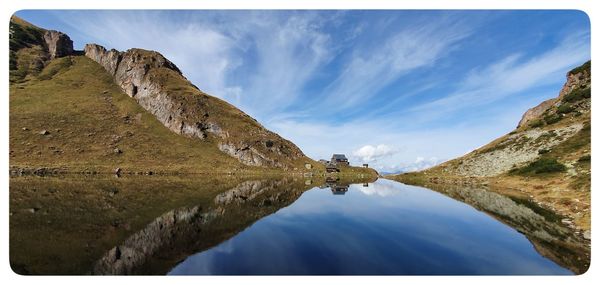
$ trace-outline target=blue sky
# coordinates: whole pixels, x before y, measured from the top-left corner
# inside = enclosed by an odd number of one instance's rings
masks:
[[[368,163],[383,171],[400,171],[420,169],[464,154],[514,129],[522,114],[543,100],[557,96],[568,70],[590,59],[590,27],[587,15],[577,11],[243,11],[52,11],[19,11],[17,15],[41,27],[63,31],[73,39],[76,49],[82,49],[86,43],[96,43],[123,51],[134,47],[159,51],[177,65],[188,79],[205,92],[228,101],[257,119],[266,127],[293,141],[309,156],[315,159],[330,157],[332,153],[346,153],[353,164]]]

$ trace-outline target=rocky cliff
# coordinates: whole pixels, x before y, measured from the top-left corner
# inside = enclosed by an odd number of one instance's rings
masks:
[[[252,166],[291,168],[298,159],[307,159],[298,147],[278,135],[267,130],[255,120],[226,102],[202,92],[187,80],[176,66],[158,52],[136,49],[132,49],[122,52],[113,49],[109,50],[96,44],[85,45],[85,56],[97,62],[110,74],[125,93],[133,98],[145,109],[152,114],[168,129],[178,134],[203,140],[214,140],[221,151],[238,159],[241,163]]]
[[[73,43],[69,36],[63,33],[54,30],[50,30],[45,32],[43,37],[45,42],[45,45],[48,51],[50,59],[54,59],[60,57],[68,56],[73,54]]]
[[[589,134],[585,136],[584,132],[589,132],[591,109],[590,89],[591,85],[591,76],[590,61],[568,73],[566,82],[556,98],[550,99],[530,109],[525,113],[514,131],[462,157],[452,160],[433,169],[452,175],[486,177],[491,177],[507,173],[513,169],[526,165],[542,157],[552,156],[566,165],[571,174],[576,175],[577,170],[574,166],[582,155],[589,155],[591,149],[584,147],[586,137],[588,145],[590,140]],[[577,135],[582,136],[584,140],[583,145],[577,145],[577,152],[564,153],[564,149],[570,144]],[[579,154],[575,157],[571,157],[570,154]]]
[[[530,109],[524,114],[517,127],[518,128],[526,127],[528,123],[535,119],[540,117],[541,115],[552,107],[558,107],[566,96],[575,90],[580,89],[591,88],[591,70],[588,68],[581,68],[568,73],[566,82],[559,93],[558,97],[547,100],[541,103],[537,106]],[[589,62],[583,65],[583,67],[587,64],[592,64]]]

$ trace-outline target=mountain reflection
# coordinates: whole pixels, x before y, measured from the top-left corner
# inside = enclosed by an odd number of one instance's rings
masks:
[[[198,262],[197,256],[208,256],[221,250],[224,245],[242,242],[241,232],[248,236],[260,228],[274,238],[244,241],[257,246],[265,242],[274,251],[265,253],[264,258],[276,258],[274,249],[307,243],[300,252],[310,250],[308,243],[319,248],[306,262],[336,248],[329,243],[319,243],[319,238],[328,239],[337,236],[340,255],[345,255],[351,244],[355,246],[354,254],[365,254],[364,262],[383,254],[380,261],[393,257],[399,260],[405,258],[422,259],[423,264],[430,261],[441,262],[440,250],[413,255],[423,241],[441,248],[449,247],[459,255],[471,254],[461,250],[466,244],[450,244],[452,228],[442,226],[460,222],[465,213],[462,204],[449,199],[432,196],[428,191],[387,180],[367,181],[332,178],[242,178],[222,177],[158,178],[85,179],[31,178],[11,178],[10,260],[12,269],[21,274],[157,274],[176,273]],[[575,237],[553,217],[524,202],[484,190],[462,187],[439,187],[433,190],[485,212],[525,235],[541,255],[576,273],[583,272],[589,263],[589,246]],[[352,268],[326,270],[327,264],[318,270],[299,263],[293,270],[279,273],[321,274],[347,273],[414,274],[408,269],[414,260],[403,269],[393,265],[344,271]],[[528,256],[538,265],[518,269],[541,273],[561,272],[536,257]],[[475,272],[459,267],[438,271],[433,267],[414,271],[423,274]],[[276,227],[265,228],[268,222],[291,218],[290,228],[285,231]],[[455,211],[456,218],[446,221],[426,217],[433,214],[444,218],[444,211]],[[370,248],[364,241],[390,242],[387,248]],[[238,273],[242,272],[203,271],[195,268],[191,274]],[[477,230],[486,233],[489,217],[476,217],[485,223]],[[517,258],[499,248],[495,251],[508,259]],[[421,240],[416,248],[407,248],[415,239]],[[504,269],[500,266],[498,270],[521,272],[509,266]],[[285,258],[291,267],[292,259],[302,257],[302,252],[293,258]],[[403,249],[391,250],[397,243]],[[347,196],[341,200],[331,194]],[[478,213],[468,212],[469,219]],[[327,199],[323,190],[331,191]],[[40,240],[40,235],[53,238]],[[28,206],[39,210],[27,211]],[[321,238],[319,233],[329,233]],[[315,236],[301,236],[309,233]],[[229,268],[236,268],[229,262]]]

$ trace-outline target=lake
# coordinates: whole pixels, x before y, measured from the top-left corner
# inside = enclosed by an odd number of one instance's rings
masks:
[[[92,179],[18,177],[11,179],[10,255],[12,269],[21,274],[111,274],[232,275],[246,274],[305,275],[478,275],[482,274],[505,275],[567,275],[584,271],[589,261],[589,248],[560,223],[560,219],[531,203],[480,189],[463,186],[451,186],[432,189],[406,185],[389,180],[366,181],[306,178],[177,178],[143,177]]]

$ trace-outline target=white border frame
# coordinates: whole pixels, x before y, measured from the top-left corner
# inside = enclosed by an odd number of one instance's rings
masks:
[[[305,0],[296,2],[280,0],[256,0],[252,1],[236,0],[206,1],[178,0],[105,0],[93,2],[89,1],[59,0],[4,0],[1,14],[3,22],[0,34],[8,35],[8,22],[11,15],[20,10],[33,9],[252,9],[384,9],[485,10],[489,9],[500,10],[534,10],[557,9],[580,10],[586,12],[591,21],[592,58],[597,41],[598,23],[592,7],[595,1],[589,0],[490,0],[486,1],[468,0],[431,0],[409,1],[363,0]],[[599,275],[594,257],[599,255],[596,247],[592,245],[592,260],[590,268],[585,274],[573,277],[567,276],[455,276],[451,277],[443,276],[329,276],[325,277],[307,276],[275,277],[247,276],[197,276],[157,277],[139,276],[126,281],[153,284],[195,283],[216,284],[223,282],[235,282],[241,284],[303,284],[317,282],[359,284],[370,282],[381,284],[395,284],[399,282],[422,283],[458,283],[462,285],[471,284],[494,284],[543,282],[545,284],[589,284]],[[77,284],[84,282],[91,284],[104,284],[108,282],[125,282],[125,277],[92,277],[84,276],[68,277],[62,276],[54,277],[21,276],[12,272],[9,263],[9,238],[8,234],[9,216],[8,168],[9,164],[8,151],[9,120],[8,73],[8,41],[1,42],[2,48],[0,55],[3,95],[0,101],[2,109],[0,126],[3,138],[0,142],[2,151],[0,177],[6,190],[0,196],[0,217],[2,233],[0,237],[0,271],[5,284],[28,284],[44,282],[55,284]],[[596,150],[597,142],[595,138],[597,122],[597,115],[592,115],[592,148]],[[598,225],[596,211],[592,211],[592,228],[597,229]],[[592,110],[597,110],[600,99],[592,100]],[[596,195],[592,195],[592,205],[598,204]],[[596,180],[592,175],[592,189],[596,188]],[[596,169],[597,162],[595,158],[592,162],[592,169]],[[594,75],[597,70],[595,63],[592,67]]]

